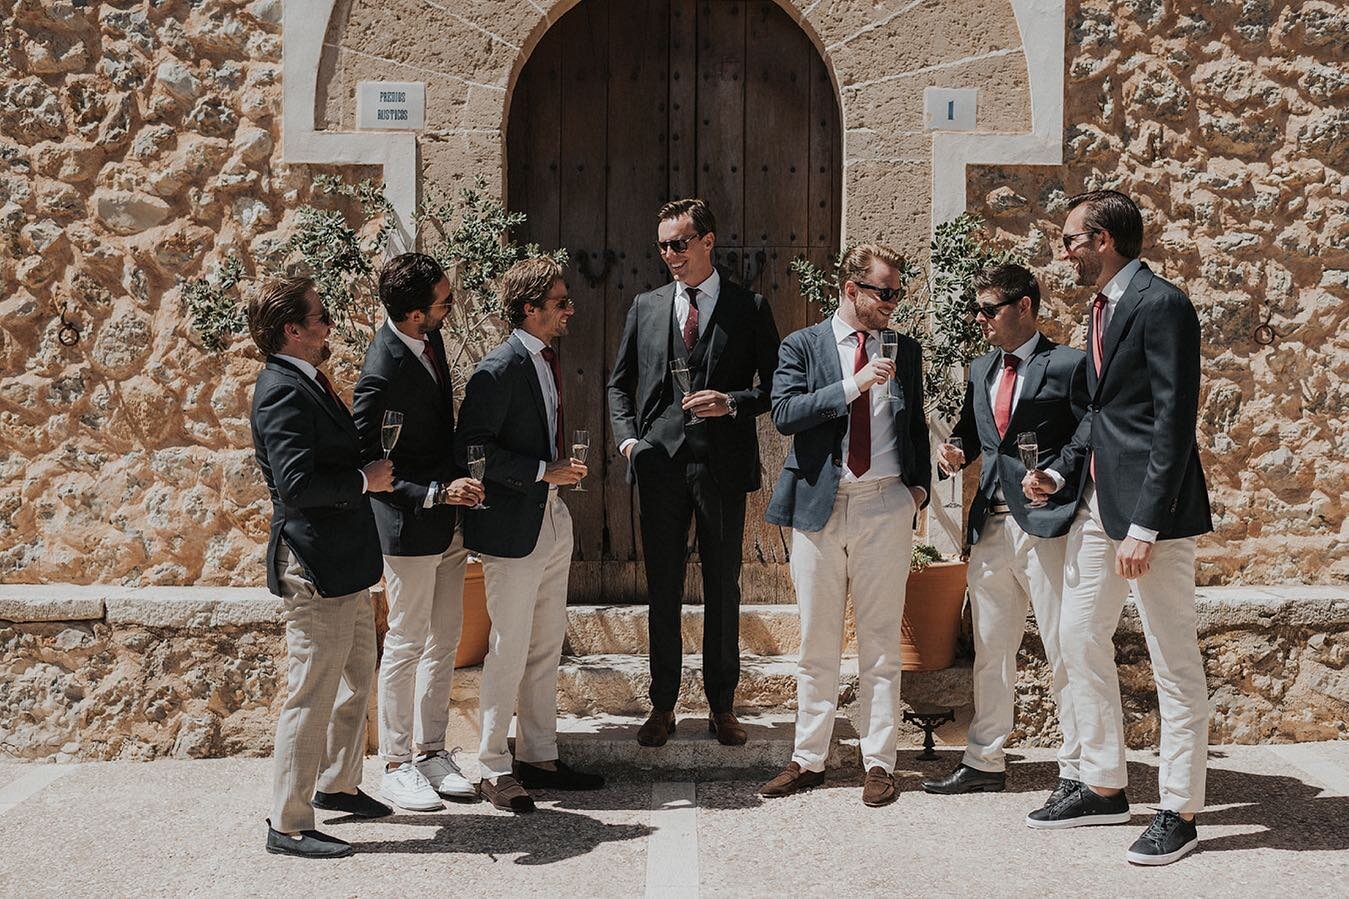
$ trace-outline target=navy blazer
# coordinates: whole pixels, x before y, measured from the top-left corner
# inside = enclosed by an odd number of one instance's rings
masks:
[[[821,531],[829,519],[843,471],[842,442],[848,428],[848,408],[842,383],[844,375],[830,318],[820,323],[794,332],[781,342],[778,367],[773,377],[772,420],[780,432],[793,437],[792,446],[766,512],[767,522],[806,531]],[[892,403],[902,482],[909,487],[920,487],[930,494],[931,470],[929,433],[923,407],[921,347],[915,340],[899,334],[896,379],[888,384],[891,395],[900,401]]]
[[[738,404],[736,416],[710,417],[701,424],[712,449],[707,465],[719,488],[744,494],[760,488],[762,479],[756,419],[769,408],[769,386],[778,351],[778,334],[769,303],[762,297],[722,276],[719,295],[704,337],[708,339],[706,387],[732,395]],[[673,324],[675,286],[674,282],[635,297],[629,310],[607,391],[614,439],[619,444],[630,438],[640,441],[631,458],[645,448],[640,444],[652,426],[675,400],[669,361]],[[630,465],[629,482],[635,479]]]
[[[368,461],[383,457],[380,439],[384,411],[402,411],[404,418],[400,436],[390,456],[394,466],[393,492],[373,495],[373,506],[383,554],[393,556],[439,555],[445,551],[453,538],[457,507],[446,505],[424,507],[431,481],[447,483],[466,474],[453,460],[454,413],[452,385],[440,332],[426,335],[442,379],[438,383],[417,355],[385,323],[377,331],[369,347],[353,397],[353,416],[360,434],[363,458]]]
[[[539,462],[551,460],[554,436],[549,430],[541,385],[531,355],[514,335],[483,358],[468,382],[455,438],[455,458],[463,465],[468,445],[483,445],[486,453],[485,489],[487,510],[464,509],[464,546],[471,551],[506,558],[522,558],[532,553],[538,541],[550,485],[538,479]]]
[[[303,567],[305,575],[321,596],[332,597],[356,593],[380,581],[383,562],[369,496],[363,493],[362,462],[358,432],[350,413],[309,377],[289,362],[271,355],[257,378],[252,404],[251,425],[255,454],[273,502],[267,557],[269,591],[281,596],[276,548],[282,539]]]
[[[1212,530],[1210,505],[1196,441],[1200,377],[1200,334],[1196,311],[1184,292],[1142,265],[1116,306],[1103,339],[1100,377],[1096,375],[1091,325],[1088,331],[1087,385],[1090,404],[1072,439],[1059,456],[1045,466],[1063,474],[1079,499],[1086,485],[1088,459],[1094,454],[1097,498],[1105,530],[1112,539],[1124,540],[1131,522],[1159,531],[1159,539],[1192,537]]]
[[[965,540],[967,547],[978,542],[996,486],[1000,488],[1014,518],[1025,533],[1048,538],[1067,534],[1078,504],[1068,491],[1061,491],[1040,508],[1030,508],[1020,484],[1026,472],[1015,444],[1018,433],[1035,430],[1041,459],[1055,458],[1073,435],[1086,409],[1086,356],[1082,351],[1058,344],[1041,334],[1029,359],[1023,361],[1020,372],[1025,381],[1005,434],[999,437],[988,390],[1002,364],[1003,351],[997,348],[971,362],[963,406],[951,436],[961,438],[968,466],[977,458],[982,459],[979,487],[971,502]],[[978,457],[972,450],[979,446]]]

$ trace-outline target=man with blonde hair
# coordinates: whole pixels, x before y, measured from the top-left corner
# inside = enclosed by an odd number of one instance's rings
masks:
[[[873,808],[895,801],[896,720],[900,694],[900,629],[917,512],[926,504],[931,479],[928,429],[923,409],[921,348],[915,340],[889,330],[888,324],[903,294],[906,262],[893,248],[867,243],[848,250],[840,266],[839,309],[825,321],[790,334],[782,342],[772,388],[772,417],[777,429],[794,441],[765,516],[768,522],[792,528],[791,568],[801,622],[801,646],[797,677],[798,706],[794,753],[788,766],[759,790],[764,797],[781,797],[822,784],[836,713],[846,600],[851,593],[856,618],[862,749],[866,771],[862,801]],[[882,350],[893,345],[893,357]]]
[[[533,811],[534,803],[526,789],[599,789],[604,778],[572,769],[558,759],[556,681],[566,626],[566,598],[573,543],[572,516],[558,495],[558,486],[576,484],[588,473],[585,465],[568,457],[560,360],[551,342],[565,334],[573,309],[561,265],[547,256],[518,261],[502,276],[501,299],[514,330],[506,342],[483,358],[467,386],[455,440],[456,458],[464,465],[470,447],[480,447],[485,455],[485,508],[469,508],[464,521],[464,546],[482,559],[491,632],[480,687],[482,733],[479,756],[482,794],[498,808],[519,813]],[[508,746],[508,732],[513,716],[517,722],[514,760]]]

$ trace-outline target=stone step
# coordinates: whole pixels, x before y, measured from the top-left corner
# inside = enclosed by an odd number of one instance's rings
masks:
[[[648,650],[648,608],[643,605],[577,605],[568,607],[567,652],[574,655],[625,653],[647,654]],[[740,613],[740,640],[743,651],[767,656],[794,654],[800,650],[800,625],[796,604],[744,604]],[[682,606],[681,628],[685,653],[699,653],[702,647],[704,607],[700,605]],[[850,606],[845,623],[845,652],[855,652],[855,630]]]
[[[746,745],[733,747],[722,746],[707,729],[705,717],[679,717],[676,731],[664,747],[642,747],[636,741],[636,733],[645,715],[562,716],[559,720],[558,740],[560,758],[578,769],[600,773],[617,780],[744,779],[753,775],[753,779],[769,777],[790,762],[793,747],[794,715],[777,713],[739,716],[749,734]],[[833,769],[860,767],[860,753],[856,731],[846,716],[840,714],[835,720],[834,737],[826,767]]]

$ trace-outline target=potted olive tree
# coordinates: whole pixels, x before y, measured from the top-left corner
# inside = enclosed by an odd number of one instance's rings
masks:
[[[971,280],[974,273],[988,265],[1024,261],[1013,251],[985,245],[981,219],[967,213],[936,227],[930,246],[930,272],[911,260],[901,267],[901,284],[909,298],[898,305],[891,326],[918,341],[922,348],[925,409],[934,444],[949,435],[963,403],[966,368],[989,348],[969,310],[975,298]],[[944,558],[930,543],[915,543],[902,626],[903,669],[930,670],[949,667],[954,657],[965,593],[966,562]],[[789,268],[800,279],[803,295],[825,315],[832,314],[838,304],[837,271],[842,252],[827,271],[800,257]],[[947,507],[947,487],[934,488],[926,518],[944,533],[950,546],[962,546],[963,517],[959,506]]]
[[[280,273],[312,276],[332,319],[337,341],[332,364],[353,385],[366,349],[383,317],[377,289],[378,269],[393,253],[395,213],[382,188],[367,179],[353,184],[334,176],[315,176],[315,193],[327,200],[324,206],[307,205],[296,212],[296,229],[276,255],[273,266],[249,277],[237,256],[229,256],[212,276],[186,282],[182,290],[191,323],[204,348],[217,352],[253,352],[242,336],[247,327],[241,295],[255,282]],[[509,234],[525,222],[524,214],[508,213],[501,203],[487,195],[483,181],[460,190],[456,199],[435,193],[415,212],[413,231],[422,249],[457,277],[456,301],[445,325],[448,360],[458,391],[462,391],[474,364],[508,334],[496,285],[499,278],[518,259],[541,254],[538,246],[513,243]],[[486,653],[489,628],[481,563],[471,559],[465,575],[464,618],[455,667],[479,664]],[[380,648],[387,628],[387,607],[381,593],[376,602],[376,622]],[[565,249],[550,254],[565,264]]]

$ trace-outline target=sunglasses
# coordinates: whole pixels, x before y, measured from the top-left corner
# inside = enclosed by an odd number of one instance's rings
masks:
[[[332,326],[333,321],[328,310],[324,307],[321,312],[308,314],[303,317],[306,322],[311,319],[315,319],[325,325]]]
[[[687,238],[679,238],[656,242],[658,249],[662,252],[684,253],[693,241],[703,236],[703,234],[699,234],[695,237]]]
[[[863,282],[854,282],[858,288],[873,291],[881,302],[886,302],[897,301],[903,297],[904,293],[903,288],[896,288],[884,287],[873,285]]]
[[[1073,233],[1066,233],[1062,235],[1062,243],[1065,251],[1071,250],[1077,238],[1084,236],[1100,233],[1100,229],[1090,229],[1081,232]]]
[[[984,303],[972,303],[970,307],[970,314],[974,317],[982,316],[987,319],[991,319],[996,317],[1002,307],[1011,305],[1019,302],[1022,297],[1015,298],[992,304]]]

